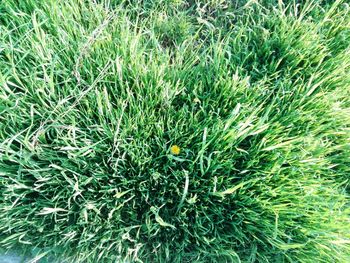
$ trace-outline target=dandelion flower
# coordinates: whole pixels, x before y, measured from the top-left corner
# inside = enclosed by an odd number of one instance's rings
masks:
[[[174,146],[171,146],[170,150],[171,152],[171,154],[175,155],[179,155],[181,150],[180,151],[180,147],[176,145],[172,145]]]

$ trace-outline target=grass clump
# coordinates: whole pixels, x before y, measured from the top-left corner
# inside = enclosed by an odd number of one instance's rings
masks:
[[[26,1],[4,0],[0,5],[0,248],[32,251],[36,258],[51,258],[76,262],[350,262],[349,160],[350,156],[350,8],[345,1],[325,2],[297,1],[210,1],[206,4],[196,1]]]

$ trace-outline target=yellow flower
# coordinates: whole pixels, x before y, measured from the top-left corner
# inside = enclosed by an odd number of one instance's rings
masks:
[[[181,150],[179,146],[175,145],[171,146],[170,150],[173,155],[179,155]]]

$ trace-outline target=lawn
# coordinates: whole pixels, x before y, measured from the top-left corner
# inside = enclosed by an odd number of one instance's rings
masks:
[[[350,1],[272,0],[231,1],[226,0],[0,0],[0,251],[14,251],[33,258],[33,262],[134,262],[157,263],[197,262],[350,263]]]

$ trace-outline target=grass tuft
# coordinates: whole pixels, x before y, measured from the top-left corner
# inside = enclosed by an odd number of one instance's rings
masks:
[[[0,8],[0,250],[18,249],[32,255],[34,260],[84,262],[350,262],[350,204],[349,200],[350,144],[350,11],[348,1],[230,1],[222,0],[200,1],[88,1],[76,0],[68,1],[2,0]]]

